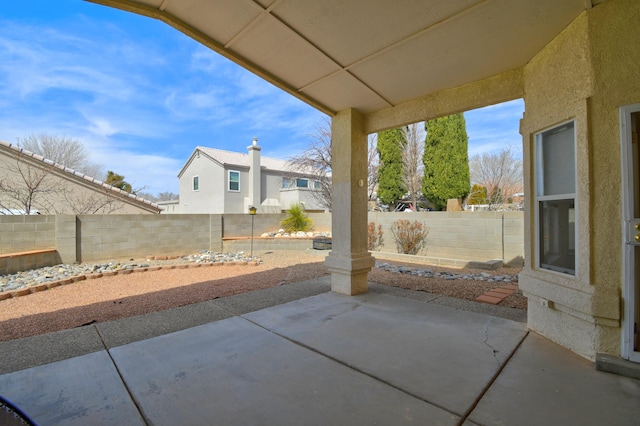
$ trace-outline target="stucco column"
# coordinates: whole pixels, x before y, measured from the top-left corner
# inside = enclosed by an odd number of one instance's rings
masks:
[[[332,291],[348,295],[353,295],[368,292],[368,273],[374,265],[374,259],[370,254],[367,247],[367,174],[368,167],[367,136],[363,130],[362,116],[355,110],[349,109],[340,112],[332,120],[332,250],[326,258],[326,263],[331,273],[331,281]]]

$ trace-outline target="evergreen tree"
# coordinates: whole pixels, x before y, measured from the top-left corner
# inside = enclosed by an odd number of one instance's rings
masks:
[[[104,182],[112,186],[120,189],[126,192],[133,193],[132,187],[129,183],[124,180],[124,176],[117,174],[112,171],[108,171],[106,178]]]
[[[403,181],[403,150],[406,143],[402,129],[390,129],[378,133],[377,138],[377,149],[379,156],[378,183],[378,198],[385,204],[394,204],[405,195],[407,191]]]
[[[425,175],[423,181],[423,194],[440,210],[446,206],[448,199],[458,198],[465,199],[470,191],[470,176],[468,154],[468,140],[464,117],[461,113],[432,120],[425,122],[426,138],[423,158]]]
[[[478,184],[474,184],[472,188],[467,201],[468,205],[480,205],[488,203],[487,191],[486,187]]]

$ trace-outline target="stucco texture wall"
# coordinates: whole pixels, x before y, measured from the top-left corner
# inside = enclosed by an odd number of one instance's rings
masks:
[[[50,165],[38,160],[34,160],[27,156],[19,155],[11,149],[2,146],[0,150],[0,177],[8,187],[19,188],[22,195],[19,202],[0,190],[0,206],[7,209],[25,210],[24,203],[27,193],[24,175],[32,177],[25,180],[32,186],[42,177],[41,181],[31,203],[31,209],[42,214],[150,214],[159,212],[149,204],[145,203],[140,199],[136,200],[127,193],[97,184],[81,176],[76,176],[62,170],[57,166]]]
[[[534,202],[528,202],[525,217],[525,232],[528,237],[525,249],[526,267],[521,275],[520,286],[530,299],[529,327],[591,359],[599,352],[620,355],[620,335],[622,274],[621,171],[619,106],[640,102],[640,87],[637,70],[640,59],[640,2],[632,0],[609,0],[583,13],[532,60],[525,68],[525,116],[521,123],[525,157],[526,193],[534,195],[535,163],[534,134],[569,120],[576,120],[577,224],[577,269],[575,277],[542,270],[536,267],[535,241],[536,235]],[[560,323],[575,324],[570,327],[558,327]]]
[[[186,212],[193,213],[222,213],[225,207],[224,200],[226,172],[223,167],[204,155],[201,155],[192,159],[187,168],[180,177],[179,181],[180,203],[178,211],[182,213]],[[193,176],[199,176],[199,190],[193,191]]]

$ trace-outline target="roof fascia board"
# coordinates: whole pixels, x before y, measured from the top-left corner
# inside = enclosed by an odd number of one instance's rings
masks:
[[[370,113],[364,116],[364,130],[366,134],[375,133],[386,129],[395,128],[406,125],[504,102],[524,97],[524,68],[519,68],[492,77],[455,88],[441,91],[405,102],[392,107]]]

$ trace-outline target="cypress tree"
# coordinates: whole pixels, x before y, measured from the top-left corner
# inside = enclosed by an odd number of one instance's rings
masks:
[[[405,195],[407,191],[403,182],[403,164],[402,153],[405,142],[404,134],[401,129],[390,129],[378,133],[377,142],[377,149],[379,156],[378,185],[378,198],[385,204],[394,204]]]
[[[462,113],[440,118],[425,122],[426,137],[423,158],[424,165],[423,194],[440,210],[447,205],[447,199],[458,198],[465,199],[470,192],[470,176],[468,156],[468,140],[464,117]]]

